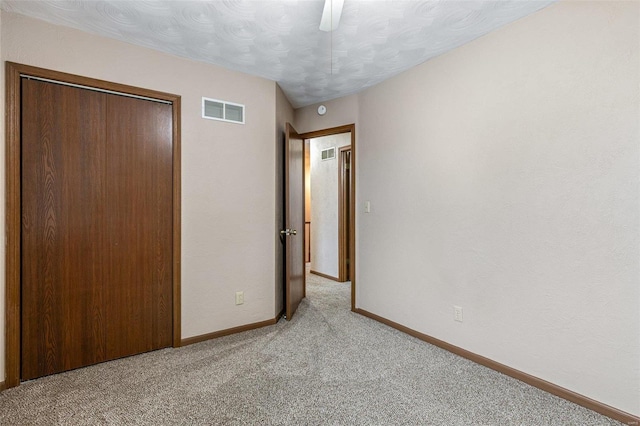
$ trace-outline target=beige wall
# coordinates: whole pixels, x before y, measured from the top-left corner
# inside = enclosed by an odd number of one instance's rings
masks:
[[[639,2],[583,2],[560,2],[359,94],[357,169],[357,301],[358,307],[633,414],[640,415],[639,154],[640,140]],[[464,308],[464,323],[453,321],[453,304]],[[363,214],[363,201],[371,200],[371,214]]]
[[[317,109],[320,104],[316,104],[301,108],[295,110],[295,125],[296,129],[299,133],[303,133],[335,127],[343,125],[356,123],[358,116],[358,95],[352,95],[321,103],[327,107],[327,113],[323,116],[318,115]]]
[[[274,318],[274,296],[275,259],[274,230],[276,206],[276,152],[274,145],[276,106],[276,90],[274,82],[217,67],[191,61],[147,49],[8,13],[1,13],[1,59],[182,95],[182,338],[189,337]],[[241,125],[201,119],[201,96],[216,98],[246,104],[246,125]],[[245,291],[245,304],[235,306],[235,291]],[[0,255],[0,265],[4,265],[4,250]]]
[[[284,140],[286,127],[286,123],[294,123],[294,111],[286,96],[280,87],[276,83],[276,125],[275,172],[276,178],[275,182],[276,194],[275,208],[276,206],[274,238],[275,242],[275,315],[278,315],[284,307],[284,246],[282,240],[278,237],[280,229],[284,229],[284,202],[283,198],[284,190]]]

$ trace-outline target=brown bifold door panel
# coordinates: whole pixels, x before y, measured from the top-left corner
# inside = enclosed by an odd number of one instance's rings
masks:
[[[107,134],[107,213],[106,230],[108,237],[108,249],[107,306],[107,357],[111,359],[171,346],[172,340],[172,108],[169,104],[111,95],[107,108],[109,127]]]
[[[291,319],[301,301],[305,296],[304,233],[304,201],[304,141],[291,125],[287,122],[285,140],[285,229],[281,230],[285,243],[285,309],[287,321]]]
[[[172,346],[172,230],[173,209],[172,105],[43,81],[21,78],[21,264],[21,379],[26,380],[129,355]]]

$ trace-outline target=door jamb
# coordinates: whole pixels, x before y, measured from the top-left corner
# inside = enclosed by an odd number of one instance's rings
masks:
[[[346,125],[315,131],[303,133],[299,135],[304,139],[309,139],[350,132],[351,134],[351,186],[350,209],[349,226],[350,224],[350,236],[349,240],[350,254],[351,302],[351,311],[356,311],[356,259],[355,240],[356,228],[355,224],[356,220],[355,210],[356,186],[356,143],[355,124],[348,124]],[[306,245],[306,240],[302,242]]]
[[[347,250],[349,242],[347,241],[346,230],[350,230],[349,223],[349,219],[345,213],[347,205],[346,199],[349,200],[348,212],[351,212],[350,200],[351,196],[350,185],[348,193],[345,190],[346,178],[345,180],[346,169],[350,169],[350,160],[348,164],[345,161],[347,157],[351,158],[351,146],[339,147],[338,168],[338,282],[347,282],[348,263],[351,262],[347,255],[351,250]],[[349,177],[351,177],[351,170],[349,170]]]
[[[172,320],[173,326],[172,347],[179,347],[181,343],[181,285],[180,281],[181,237],[181,174],[180,123],[181,97],[177,95],[40,68],[7,61],[5,70],[6,76],[6,102],[5,159],[6,203],[5,232],[6,255],[5,260],[5,304],[6,308],[5,339],[5,388],[18,386],[20,381],[21,301],[20,293],[21,287],[20,241],[21,229],[21,167],[20,162],[21,140],[21,75],[26,75],[79,85],[172,102],[173,162],[173,234],[172,238],[173,272],[172,280],[173,292]]]

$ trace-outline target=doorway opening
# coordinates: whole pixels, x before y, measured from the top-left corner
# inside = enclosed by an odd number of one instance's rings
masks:
[[[355,309],[355,177],[354,169],[355,135],[355,124],[300,134],[305,143],[305,222],[304,242],[306,272],[337,282],[351,284],[351,310]]]

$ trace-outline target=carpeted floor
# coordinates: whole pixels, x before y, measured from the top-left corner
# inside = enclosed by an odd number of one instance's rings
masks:
[[[349,311],[350,286],[310,275],[307,284],[307,297],[290,323],[284,320],[273,326],[176,349],[167,349],[98,365],[28,382],[0,394],[0,425],[93,425],[97,424],[128,425],[482,425],[615,425],[619,423],[440,349]]]

